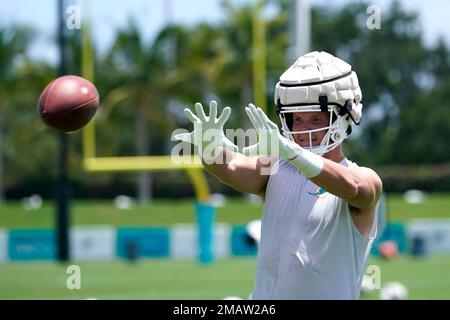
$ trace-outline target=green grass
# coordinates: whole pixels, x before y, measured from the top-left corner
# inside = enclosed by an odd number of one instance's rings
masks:
[[[372,257],[367,264],[378,265],[381,271],[381,279],[382,285],[388,282],[394,281],[398,281],[405,285],[409,292],[408,299],[450,299],[450,256],[438,256],[419,258],[414,258],[406,255],[400,257],[393,261],[388,261]],[[373,293],[366,297],[361,297],[364,299],[378,299],[379,294],[379,290],[375,290]]]
[[[115,208],[112,201],[85,201],[78,200],[72,201],[71,212],[71,225],[99,225],[104,224],[116,226],[160,226],[178,223],[191,223],[195,221],[193,200],[157,200],[146,206],[137,206],[130,210],[120,210]],[[450,217],[450,194],[431,194],[423,204],[411,204],[405,203],[400,195],[389,195],[387,203],[390,221],[407,221],[414,218],[437,218]],[[19,202],[10,202],[0,208],[0,226],[5,228],[28,227],[50,227],[54,225],[55,209],[51,201],[46,201],[41,209],[28,211],[22,208]],[[216,221],[234,224],[244,224],[254,219],[258,219],[262,213],[262,204],[253,204],[241,198],[237,197],[229,200],[226,206],[217,210]]]
[[[252,290],[255,267],[255,258],[242,258],[219,261],[209,266],[202,266],[193,261],[180,260],[143,260],[133,264],[118,260],[106,263],[92,262],[80,263],[82,278],[82,290],[68,290],[65,286],[67,275],[65,266],[52,262],[26,262],[8,263],[0,265],[0,299],[83,299],[93,297],[101,299],[219,299],[231,295],[246,298]],[[158,200],[149,205],[128,210],[115,209],[111,201],[72,201],[71,220],[72,225],[97,225],[104,224],[118,226],[161,226],[176,223],[191,223],[195,221],[193,200]],[[393,262],[372,258],[369,263],[380,266],[382,274],[382,283],[393,281],[400,281],[408,287],[411,299],[450,299],[450,257],[433,257],[417,260],[404,255]],[[389,219],[397,221],[407,221],[414,218],[437,218],[450,217],[450,194],[437,194],[429,196],[424,203],[415,205],[405,203],[400,195],[390,195],[388,199]],[[52,227],[54,223],[54,208],[51,202],[45,202],[41,210],[25,211],[18,202],[10,202],[0,208],[0,227],[12,228],[23,227]],[[226,206],[217,210],[216,221],[234,224],[243,224],[260,217],[262,212],[262,205],[249,203],[242,198],[234,198],[229,201]],[[363,299],[376,299],[380,291],[376,291]]]
[[[389,219],[392,221],[407,221],[416,218],[450,218],[450,193],[443,193],[441,194],[430,194],[423,203],[417,204],[409,204],[404,201],[402,195],[396,194],[388,196],[387,206],[389,214]]]
[[[51,262],[10,263],[0,266],[0,299],[84,299],[88,298],[109,299],[221,299],[227,296],[239,296],[246,299],[252,290],[255,267],[255,258],[235,258],[216,262],[208,266],[200,265],[193,261],[166,260],[143,260],[133,264],[124,261],[80,263],[81,273],[81,290],[67,290],[66,285],[66,266]],[[373,258],[368,263],[380,266],[382,284],[391,281],[400,281],[409,289],[409,299],[450,299],[450,257],[438,257],[415,259],[404,256],[390,262]],[[379,290],[375,290],[372,294],[362,299],[378,299]]]
[[[112,201],[78,201],[72,201],[70,213],[72,225],[101,225],[103,224],[117,226],[162,226],[177,223],[192,223],[195,221],[193,200],[156,200],[151,204],[144,206],[137,206],[129,210],[122,210],[118,209],[114,206]],[[24,210],[19,202],[10,202],[0,208],[0,226],[6,228],[29,227],[51,227],[54,225],[55,209],[51,201],[46,201],[40,209],[34,210]],[[217,210],[216,221],[237,224],[246,223],[261,216],[262,210],[262,204],[253,204],[241,199],[231,199],[226,206]]]
[[[220,299],[226,296],[233,295],[248,296],[252,287],[253,279],[254,259],[237,259],[221,261],[209,266],[203,266],[193,261],[179,260],[147,260],[130,263],[118,260],[110,263],[80,263],[81,273],[81,290],[67,290],[66,285],[66,266],[53,263],[18,263],[3,265],[0,269],[0,299],[84,299],[88,298],[109,299]]]

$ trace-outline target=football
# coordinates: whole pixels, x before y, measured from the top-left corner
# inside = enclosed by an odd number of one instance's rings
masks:
[[[55,129],[65,132],[73,132],[85,126],[92,119],[96,112],[99,104],[99,95],[95,86],[88,80],[78,76],[72,75],[65,75],[54,80],[46,86],[42,92],[38,101],[38,110],[40,117],[45,124]]]

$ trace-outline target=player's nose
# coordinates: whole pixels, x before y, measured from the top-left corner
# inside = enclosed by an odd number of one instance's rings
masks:
[[[295,126],[294,124],[293,131],[299,132],[303,131],[307,131],[312,130],[311,126],[310,126],[307,124],[296,124]]]

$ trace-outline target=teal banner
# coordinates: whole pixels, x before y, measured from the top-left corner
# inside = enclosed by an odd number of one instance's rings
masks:
[[[167,228],[119,228],[117,232],[117,243],[116,241],[117,256],[123,258],[127,258],[131,260],[141,257],[152,257],[156,258],[167,257],[169,256],[169,232]]]
[[[379,244],[385,241],[393,241],[397,243],[399,253],[403,253],[407,251],[407,244],[408,240],[407,238],[406,229],[404,225],[400,223],[388,223],[385,227],[383,231],[376,239],[373,244],[371,251],[371,255],[379,255],[378,248]]]
[[[231,254],[234,256],[251,256],[256,255],[257,251],[257,245],[255,241],[248,235],[246,230],[246,226],[234,226],[232,230],[231,237]]]
[[[8,252],[10,260],[51,260],[56,258],[56,249],[55,232],[51,229],[11,229],[9,233],[9,237]]]

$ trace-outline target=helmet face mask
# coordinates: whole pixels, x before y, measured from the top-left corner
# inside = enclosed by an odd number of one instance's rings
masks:
[[[359,125],[362,115],[361,92],[356,74],[348,63],[325,52],[319,52],[315,51],[302,56],[289,68],[282,74],[275,88],[275,102],[277,106],[277,112],[282,123],[282,130],[285,137],[295,142],[294,135],[306,135],[309,143],[303,147],[319,155],[323,155],[339,146],[348,136],[351,132],[352,123]],[[293,114],[300,112],[329,112],[329,123],[325,127],[301,131],[293,131]],[[320,142],[313,144],[313,135],[325,131]]]
[[[307,144],[301,147],[317,154],[322,155],[334,149],[343,142],[348,135],[348,121],[343,121],[344,117],[339,115],[339,111],[340,107],[336,105],[328,105],[327,111],[323,111],[322,107],[319,104],[315,105],[284,106],[280,108],[279,115],[282,125],[282,132],[285,137],[295,142],[294,135],[307,135]],[[327,112],[329,116],[328,125],[324,127],[317,128],[309,130],[293,131],[293,117],[294,113],[301,113],[304,112],[318,112],[322,113]],[[313,144],[313,134],[322,132],[325,131],[324,135],[319,144]]]

